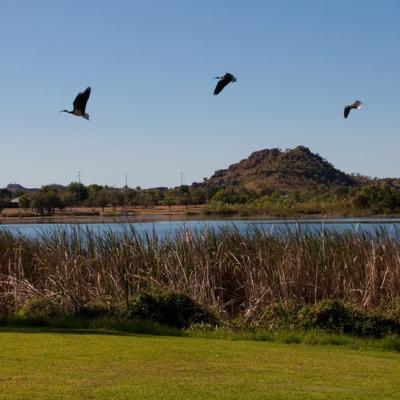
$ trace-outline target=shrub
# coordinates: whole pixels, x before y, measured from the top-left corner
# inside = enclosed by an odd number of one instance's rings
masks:
[[[390,319],[393,319],[399,322],[400,322],[400,297],[396,298],[390,302],[385,302],[378,307],[377,311],[380,315],[384,315],[386,317]]]
[[[379,338],[394,333],[400,333],[400,324],[393,319],[359,310],[344,304],[338,301],[326,300],[314,306],[303,307],[298,316],[299,327],[310,329],[320,329],[339,333],[343,333],[363,337],[369,336]]]
[[[99,318],[112,316],[116,313],[108,300],[108,302],[102,299],[94,299],[81,308],[77,314],[81,317],[88,318]]]
[[[29,320],[36,321],[41,321],[62,316],[64,313],[62,307],[54,300],[46,298],[33,298],[25,303],[17,312],[16,315],[17,317]]]
[[[295,329],[299,326],[298,315],[301,308],[301,304],[293,302],[289,302],[286,304],[278,303],[268,307],[264,308],[260,317],[259,318],[260,323],[254,320],[253,325],[258,325],[257,328],[260,328],[260,324],[270,330],[276,330]]]
[[[155,295],[147,293],[142,293],[131,300],[124,315],[125,318],[131,320],[146,320],[169,326],[181,328],[187,328],[192,324],[203,323],[216,325],[216,318],[208,311],[203,308],[189,297],[182,293],[175,293],[159,294]]]

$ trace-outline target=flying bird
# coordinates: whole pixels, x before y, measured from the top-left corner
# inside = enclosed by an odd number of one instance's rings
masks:
[[[352,109],[362,109],[363,107],[363,103],[361,101],[357,100],[352,104],[351,105],[347,105],[344,109],[344,118],[347,118],[349,114]]]
[[[89,114],[86,113],[86,106],[91,92],[91,88],[87,86],[87,88],[84,92],[80,92],[76,97],[73,103],[73,109],[72,111],[64,110],[59,111],[62,112],[66,112],[72,114],[76,116],[82,117],[88,120],[89,120]]]
[[[218,95],[229,83],[238,81],[237,80],[236,78],[233,74],[227,73],[223,76],[219,77],[218,76],[214,78],[219,80],[214,91],[214,95]]]

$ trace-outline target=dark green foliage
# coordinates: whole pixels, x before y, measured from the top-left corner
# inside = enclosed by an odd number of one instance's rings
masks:
[[[315,306],[305,307],[298,314],[299,325],[304,328],[309,329],[320,329],[339,333],[343,333],[363,337],[374,337],[378,338],[395,333],[400,334],[400,323],[393,319],[387,318],[381,315],[374,314],[359,310],[346,305],[341,302],[328,300],[322,302]]]
[[[381,215],[392,215],[400,212],[400,191],[398,187],[393,187],[388,184],[381,184],[376,182],[367,186],[351,188],[345,187],[340,187],[333,190],[326,188],[307,189],[301,192],[288,190],[284,192],[276,190],[272,191],[265,190],[257,192],[252,192],[250,196],[238,195],[244,191],[240,188],[220,189],[207,205],[205,211],[209,214],[219,214],[223,211],[232,213],[236,212],[252,214],[258,214],[262,213],[271,216],[278,216],[282,217],[317,214],[362,216]]]
[[[35,298],[28,301],[17,311],[16,316],[23,319],[40,322],[48,319],[60,317],[64,314],[61,306],[55,301],[51,299],[43,298]]]
[[[77,316],[87,318],[97,318],[108,317],[112,316],[116,314],[116,310],[112,307],[110,303],[101,299],[94,299],[81,308],[77,314]]]
[[[187,328],[192,324],[203,323],[207,323],[215,325],[216,321],[213,315],[196,303],[189,297],[182,293],[175,293],[159,294],[155,295],[147,293],[141,293],[133,299],[130,302],[124,316],[128,320],[146,320],[165,325],[181,328]]]
[[[221,202],[227,204],[245,204],[250,200],[255,197],[255,193],[253,193],[247,190],[243,189],[222,188],[212,197],[211,202]]]
[[[321,330],[334,333],[342,333],[355,336],[381,338],[388,335],[395,334],[400,334],[400,320],[387,316],[383,313],[376,313],[368,312],[335,300],[326,300],[314,305],[304,305],[293,303],[288,305],[278,304],[265,308],[258,320],[252,322],[258,329],[264,327],[272,331],[281,330],[295,330],[300,329],[308,331],[313,330]]]
[[[370,209],[374,211],[387,212],[393,212],[400,208],[400,191],[386,184],[382,186],[374,185],[369,185],[362,188],[358,191],[354,197],[353,201],[354,205],[358,208],[365,209]]]
[[[263,309],[260,316],[257,321],[253,321],[253,325],[257,326],[258,324],[265,326],[266,323],[269,330],[290,329],[294,329],[298,327],[298,314],[302,308],[301,304],[293,302],[289,302],[288,304],[284,304],[280,303],[274,305]]]
[[[89,194],[88,190],[86,186],[79,182],[72,182],[67,186],[66,190],[74,194],[75,200],[79,204],[88,198]]]

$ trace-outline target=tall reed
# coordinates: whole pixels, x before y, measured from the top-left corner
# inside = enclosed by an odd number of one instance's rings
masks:
[[[288,229],[272,232],[250,227],[244,232],[234,227],[193,231],[182,230],[171,236],[160,238],[153,234],[138,234],[132,226],[119,233],[110,231],[100,234],[89,229],[76,226],[71,229],[59,228],[41,232],[31,238],[0,229],[0,313],[11,313],[29,299],[35,297],[55,298],[76,311],[99,298],[116,303],[126,303],[132,295],[143,290],[168,290],[185,292],[201,304],[214,308],[223,315],[251,318],[266,304],[296,302],[311,304],[327,298],[349,301],[366,309],[394,301],[400,294],[400,240],[398,235],[389,235],[384,229],[369,233],[349,231],[339,233],[331,232],[312,232],[298,229],[292,232]]]

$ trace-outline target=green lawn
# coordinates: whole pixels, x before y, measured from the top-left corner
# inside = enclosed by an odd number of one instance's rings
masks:
[[[400,399],[400,354],[393,352],[359,350],[330,346],[313,346],[264,342],[217,340],[193,338],[83,334],[0,332],[0,400],[25,399],[75,399],[250,399]]]

